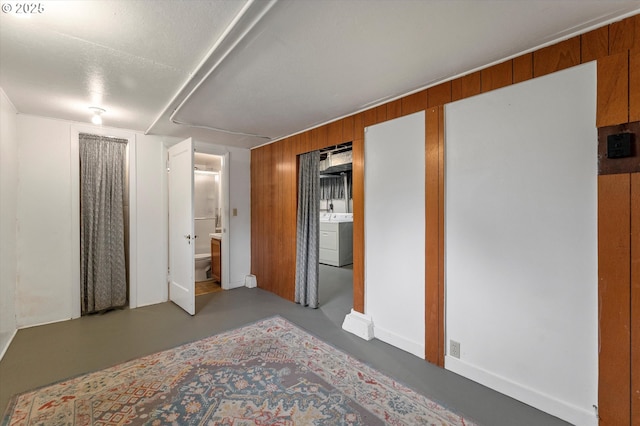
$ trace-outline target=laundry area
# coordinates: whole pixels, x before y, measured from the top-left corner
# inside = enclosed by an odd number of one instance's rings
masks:
[[[320,264],[337,267],[341,267],[353,264],[353,232],[352,177],[352,144],[349,142],[324,149],[320,151],[320,212],[319,235],[319,260]]]

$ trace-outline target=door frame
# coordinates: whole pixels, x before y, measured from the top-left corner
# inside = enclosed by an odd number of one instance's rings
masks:
[[[194,150],[199,153],[219,156],[223,158],[221,170],[222,215],[223,230],[221,244],[221,265],[222,271],[221,282],[221,286],[224,291],[230,289],[230,219],[230,152],[223,147],[203,142],[194,141]]]

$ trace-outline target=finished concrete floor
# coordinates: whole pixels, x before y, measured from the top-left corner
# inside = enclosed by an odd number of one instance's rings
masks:
[[[97,370],[244,325],[274,315],[280,315],[329,343],[430,398],[482,425],[501,426],[540,426],[569,425],[567,423],[455,374],[434,366],[410,354],[375,339],[367,342],[341,329],[342,320],[352,307],[352,271],[348,268],[337,268],[321,265],[320,282],[320,309],[305,308],[260,289],[241,288],[197,297],[197,314],[192,317],[172,303],[164,303],[131,310],[127,309],[88,317],[20,330],[0,362],[0,406],[4,412],[12,395],[80,374]]]

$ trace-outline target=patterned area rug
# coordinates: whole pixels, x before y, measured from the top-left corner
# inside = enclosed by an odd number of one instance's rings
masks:
[[[84,375],[17,396],[13,401],[2,425],[232,425],[237,426],[260,425],[469,425],[473,424],[309,334],[279,316],[100,371]]]

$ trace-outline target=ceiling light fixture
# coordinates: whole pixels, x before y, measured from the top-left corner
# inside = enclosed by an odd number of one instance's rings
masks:
[[[106,110],[98,107],[89,107],[89,108],[93,113],[93,115],[91,119],[92,123],[96,125],[102,125],[102,114],[107,111]]]

